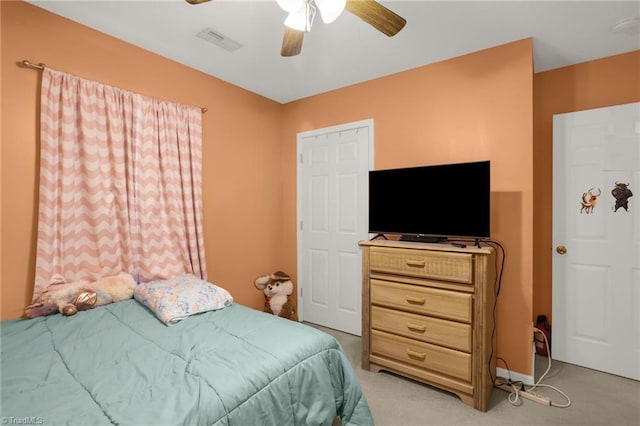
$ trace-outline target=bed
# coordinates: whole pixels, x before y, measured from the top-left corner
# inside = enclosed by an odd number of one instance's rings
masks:
[[[373,419],[354,372],[338,342],[330,335],[311,327],[254,310],[236,303],[225,308],[192,316],[174,325],[168,326],[159,321],[151,311],[133,298],[88,310],[69,317],[57,314],[30,319],[3,321],[1,327],[2,419],[22,423],[99,425],[103,424],[148,425],[330,425],[337,415],[344,425],[372,425]]]

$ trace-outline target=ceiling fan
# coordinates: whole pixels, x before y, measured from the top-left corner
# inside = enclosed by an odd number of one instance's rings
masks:
[[[301,52],[304,33],[310,31],[313,21],[318,10],[324,23],[334,22],[344,9],[357,16],[361,19],[386,35],[391,37],[398,33],[406,24],[406,20],[381,4],[374,0],[276,0],[280,7],[288,13],[285,23],[285,28],[281,51],[281,57],[297,56]],[[198,4],[207,2],[212,0],[185,0],[191,4]]]

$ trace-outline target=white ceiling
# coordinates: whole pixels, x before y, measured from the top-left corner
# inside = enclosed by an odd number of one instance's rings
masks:
[[[398,34],[390,39],[346,10],[334,23],[326,24],[317,18],[310,33],[305,36],[301,55],[287,58],[279,56],[285,15],[274,0],[217,0],[198,5],[189,5],[183,0],[145,1],[93,1],[27,0],[33,4],[278,102],[283,103],[532,36],[535,73],[640,49],[640,32],[637,24],[620,32],[611,31],[615,24],[626,19],[640,18],[640,1],[419,1],[379,0],[382,4],[405,18],[408,25]],[[232,53],[197,37],[197,32],[209,27],[244,46]]]

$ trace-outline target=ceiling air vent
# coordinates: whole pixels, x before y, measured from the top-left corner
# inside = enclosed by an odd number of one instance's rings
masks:
[[[640,16],[635,16],[637,17],[632,17],[623,19],[617,22],[610,28],[613,33],[640,34]]]
[[[243,46],[241,44],[218,32],[210,28],[206,28],[197,34],[198,37],[210,42],[230,52],[233,52]]]

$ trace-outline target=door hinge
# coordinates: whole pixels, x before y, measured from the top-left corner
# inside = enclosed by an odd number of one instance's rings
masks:
[[[300,291],[300,297],[304,296],[303,295],[303,289],[301,286]]]
[[[303,221],[300,221],[300,229],[302,232],[303,228]]]
[[[301,152],[300,157],[300,163],[303,164],[303,155]]]

